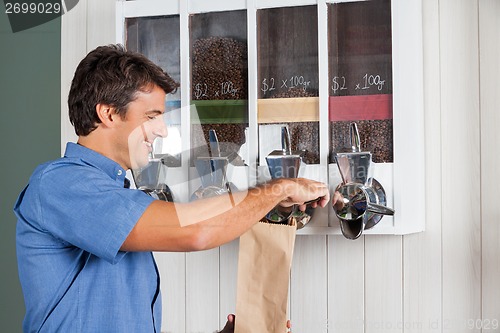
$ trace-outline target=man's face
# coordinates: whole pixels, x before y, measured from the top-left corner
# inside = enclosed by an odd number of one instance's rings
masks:
[[[124,134],[128,134],[128,138],[123,142],[128,142],[128,151],[129,161],[126,165],[132,169],[137,169],[146,166],[149,162],[149,155],[152,151],[153,142],[157,137],[167,137],[167,129],[163,117],[165,110],[165,92],[160,88],[156,86],[149,92],[139,92],[136,99],[129,104],[125,121],[122,123],[125,128]]]

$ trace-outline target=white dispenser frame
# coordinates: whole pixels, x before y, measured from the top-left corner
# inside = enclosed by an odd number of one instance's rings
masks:
[[[385,189],[389,206],[395,210],[395,216],[385,216],[373,229],[367,230],[363,234],[390,234],[399,235],[420,232],[425,229],[425,205],[424,120],[422,22],[422,0],[406,1],[391,0],[392,21],[393,113],[394,163],[374,164],[374,176]],[[141,0],[131,1],[117,0],[116,5],[116,30],[117,42],[124,44],[125,18],[171,15],[180,15],[181,95],[181,107],[188,108],[191,100],[190,90],[189,15],[208,12],[247,10],[248,48],[248,95],[249,129],[248,133],[249,167],[235,167],[230,170],[233,182],[240,188],[252,186],[268,178],[264,165],[255,169],[258,157],[257,82],[257,40],[256,11],[263,8],[317,5],[318,11],[319,111],[320,163],[315,165],[302,164],[300,175],[327,182],[332,192],[341,181],[336,165],[328,163],[330,151],[329,143],[328,92],[329,81],[328,70],[327,4],[349,2],[353,0],[274,0],[272,4],[264,0],[221,0],[217,1],[195,0]],[[330,204],[328,208],[317,210],[311,222],[297,234],[341,234],[337,219]],[[188,111],[181,114],[182,150],[182,166],[189,165],[190,135],[190,116]],[[167,178],[174,177],[188,182],[197,170],[182,167],[167,171]],[[198,185],[192,183],[189,188],[185,187],[174,190],[174,195],[182,201],[188,200],[189,195]]]

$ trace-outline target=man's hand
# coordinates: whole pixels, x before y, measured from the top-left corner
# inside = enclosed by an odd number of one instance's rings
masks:
[[[222,331],[218,332],[221,333],[234,333],[235,321],[235,315],[233,314],[229,314],[227,317],[227,321],[225,326]],[[290,320],[287,320],[286,326],[288,330],[289,328],[290,330],[291,326]],[[287,331],[290,333],[291,333],[291,331]]]
[[[287,195],[286,199],[280,202],[280,205],[284,207],[291,206],[297,204],[300,211],[305,211],[307,203],[313,208],[316,208],[317,206],[324,207],[328,204],[330,197],[328,186],[322,182],[301,178],[294,178],[292,179],[286,179],[287,182],[285,186]]]
[[[336,211],[340,210],[344,207],[345,203],[344,202],[344,198],[340,192],[336,191],[335,190],[332,200],[332,204],[334,208]]]
[[[234,333],[235,319],[235,315],[233,314],[229,314],[227,317],[227,321],[225,327],[218,333]]]

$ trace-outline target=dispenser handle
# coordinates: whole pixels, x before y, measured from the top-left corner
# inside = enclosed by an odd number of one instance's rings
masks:
[[[282,149],[285,155],[290,155],[292,154],[291,143],[289,132],[287,127],[286,126],[282,126],[281,131],[281,137]]]
[[[389,215],[391,216],[395,214],[395,211],[392,209],[383,205],[372,203],[367,203],[367,207],[366,209],[371,212],[377,214],[385,215]]]
[[[221,157],[220,147],[216,132],[214,129],[210,129],[209,132],[209,142],[211,153],[211,157]]]
[[[352,152],[361,152],[360,139],[358,128],[356,123],[354,122],[350,124],[349,133],[350,137],[351,145]]]

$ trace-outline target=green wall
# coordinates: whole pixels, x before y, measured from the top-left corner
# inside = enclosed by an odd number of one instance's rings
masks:
[[[0,142],[1,151],[0,168],[2,194],[0,194],[0,277],[0,332],[16,333],[22,331],[22,320],[25,312],[21,289],[18,279],[15,252],[15,227],[16,221],[12,208],[19,193],[27,182],[34,168],[40,163],[60,157],[60,129],[61,23],[60,18],[34,28],[22,32],[12,33],[4,8],[3,3],[0,7]]]

